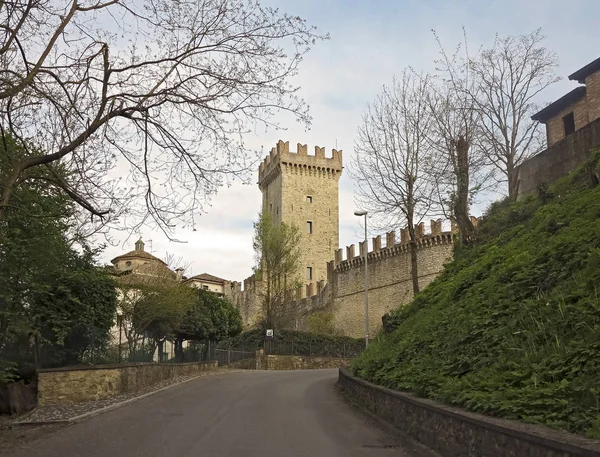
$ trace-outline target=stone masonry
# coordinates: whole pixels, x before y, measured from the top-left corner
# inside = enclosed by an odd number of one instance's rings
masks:
[[[339,235],[338,182],[342,172],[342,151],[333,150],[331,157],[325,157],[325,148],[315,147],[315,155],[308,155],[307,145],[297,144],[297,152],[289,152],[289,143],[280,140],[259,166],[259,186],[263,195],[263,208],[272,213],[274,221],[296,224],[302,233],[302,260],[298,278],[305,285],[298,290],[295,299],[286,305],[298,316],[295,328],[304,329],[308,316],[318,310],[333,313],[335,329],[344,335],[364,337],[364,246],[361,242],[357,252],[354,245],[346,248],[346,260],[343,259],[343,251],[338,249]],[[395,232],[386,233],[384,247],[380,236],[373,238],[372,249],[369,253],[370,312],[369,317],[372,335],[381,325],[381,318],[386,312],[410,301],[412,297],[412,287],[408,231],[404,229],[397,240]],[[418,243],[419,279],[421,287],[425,287],[442,271],[444,263],[452,257],[452,233],[442,231],[442,221],[431,221],[431,233],[425,233],[424,223],[417,227]],[[262,319],[261,293],[263,284],[252,275],[244,281],[243,291],[237,288],[226,294],[239,309],[246,328],[255,327]],[[312,268],[312,279],[307,278],[307,267]]]
[[[356,337],[365,337],[365,307],[364,246],[361,242],[357,253],[354,245],[346,247],[344,261],[344,249],[337,250],[334,260],[328,262],[328,276],[326,281],[308,285],[291,305],[300,312],[303,317],[299,321],[299,329],[304,328],[307,316],[316,311],[332,312],[335,329],[344,335]],[[369,319],[370,334],[374,335],[381,326],[382,316],[391,310],[409,302],[413,298],[408,230],[404,228],[398,241],[394,231],[386,233],[385,246],[382,246],[381,235],[372,239],[372,250],[368,251]],[[431,221],[431,232],[426,234],[423,222],[417,227],[418,247],[419,284],[421,288],[425,287],[443,270],[444,264],[452,259],[453,237],[452,232],[443,232],[441,220]],[[477,224],[477,218],[472,218],[473,222]]]
[[[325,148],[315,147],[315,155],[308,155],[307,145],[297,144],[297,152],[289,152],[289,143],[280,140],[270,154],[259,167],[259,186],[263,195],[263,209],[272,212],[274,221],[294,224],[299,227],[302,238],[301,244],[302,252],[300,268],[297,274],[297,279],[304,284],[326,279],[326,265],[332,258],[339,245],[338,183],[342,172],[342,151],[332,150],[332,157],[325,157]],[[311,277],[307,274],[310,267]]]

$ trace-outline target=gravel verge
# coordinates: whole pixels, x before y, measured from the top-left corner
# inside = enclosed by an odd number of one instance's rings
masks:
[[[64,424],[107,411],[158,392],[167,388],[195,379],[218,375],[226,373],[239,372],[245,370],[225,369],[218,369],[213,371],[201,372],[200,374],[191,376],[181,376],[162,381],[137,392],[129,393],[124,393],[108,398],[100,400],[74,404],[42,406],[35,409],[13,422],[13,425],[27,425]]]

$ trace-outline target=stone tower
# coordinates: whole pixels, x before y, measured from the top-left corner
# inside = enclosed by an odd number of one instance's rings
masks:
[[[315,155],[308,155],[307,145],[297,144],[297,152],[289,152],[289,143],[280,140],[276,146],[259,166],[259,184],[263,197],[263,208],[271,212],[274,221],[297,225],[302,235],[301,248],[302,253],[300,270],[297,277],[304,284],[327,279],[327,262],[333,259],[339,243],[339,217],[338,184],[342,171],[342,151],[333,150],[331,158],[325,158],[325,148],[315,147]]]

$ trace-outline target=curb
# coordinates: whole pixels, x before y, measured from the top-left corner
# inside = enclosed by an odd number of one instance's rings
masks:
[[[126,405],[150,396],[160,392],[189,382],[206,376],[199,375],[189,379],[157,389],[135,397],[78,415],[67,419],[63,419],[40,421],[30,421],[14,422],[13,426],[38,426],[43,425],[68,424],[72,424],[84,419],[98,415]],[[219,375],[227,373],[229,371],[224,371],[215,375]]]

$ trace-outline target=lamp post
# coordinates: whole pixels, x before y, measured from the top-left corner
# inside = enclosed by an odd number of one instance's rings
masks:
[[[121,309],[119,307],[117,310],[117,317],[119,328],[119,346],[118,350],[119,356],[119,363],[123,362],[122,361],[122,317],[123,313]]]
[[[365,272],[365,347],[368,347],[369,341],[368,299],[368,251],[367,228],[367,211],[361,210],[363,211],[355,211],[354,215],[359,217],[364,216],[364,227],[365,231],[364,246],[363,244],[364,250]]]

